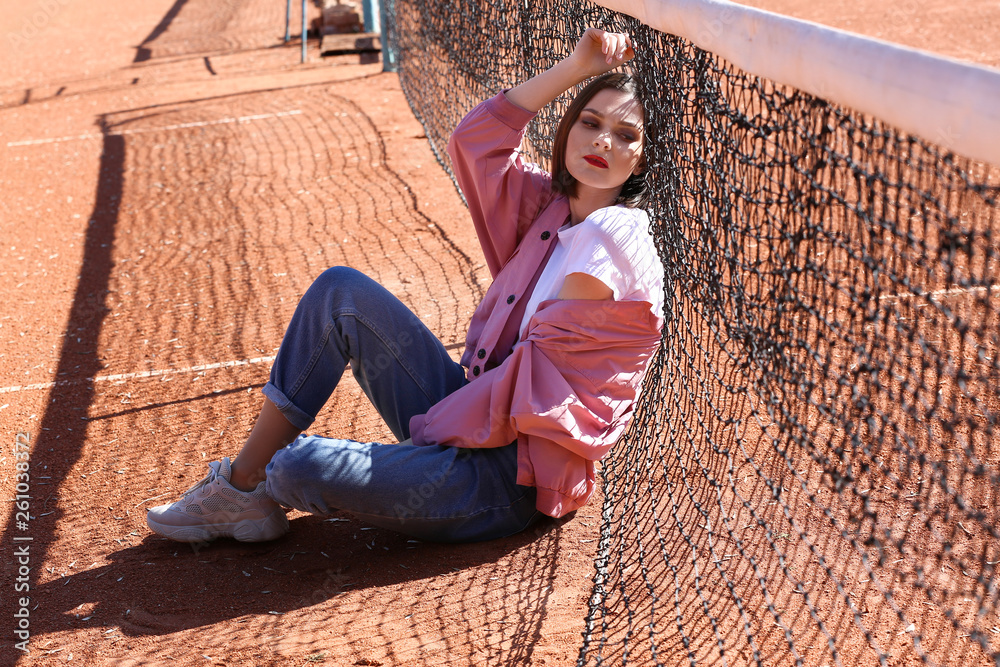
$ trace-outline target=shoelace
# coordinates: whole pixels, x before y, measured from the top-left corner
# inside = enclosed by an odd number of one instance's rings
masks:
[[[183,493],[182,498],[186,498],[196,491],[210,483],[220,474],[221,466],[221,463],[219,471],[210,464],[210,472],[206,476]]]

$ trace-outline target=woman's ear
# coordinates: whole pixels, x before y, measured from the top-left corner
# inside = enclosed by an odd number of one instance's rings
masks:
[[[644,149],[641,154],[640,158],[632,172],[632,175],[637,176],[643,173],[647,168],[647,163],[646,159],[645,152]]]

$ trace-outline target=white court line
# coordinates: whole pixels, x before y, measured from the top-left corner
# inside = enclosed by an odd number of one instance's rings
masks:
[[[930,292],[919,295],[912,293],[893,295],[884,295],[879,298],[880,301],[900,301],[910,299],[927,297],[932,301],[939,298],[954,296],[971,295],[983,293],[988,290],[991,292],[1000,292],[1000,285],[995,285],[991,287],[952,288]]]
[[[105,134],[99,133],[94,133],[55,138],[17,141],[13,142],[7,142],[8,147],[28,146],[78,140],[93,139],[98,139],[108,136],[117,136],[183,129],[244,122],[297,115],[301,114],[302,110],[292,110],[290,111],[220,119],[209,121],[192,122],[153,128],[141,128]]]
[[[94,383],[120,381],[199,372],[224,368],[270,363],[275,360],[276,356],[270,356],[197,365],[183,368],[167,369],[156,369],[147,371],[117,374],[87,378],[57,381],[24,385],[0,387],[0,394],[49,389],[59,386],[67,386],[88,383]]]

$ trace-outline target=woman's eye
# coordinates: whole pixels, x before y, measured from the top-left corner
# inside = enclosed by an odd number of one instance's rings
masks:
[[[633,135],[625,133],[619,135],[625,141],[629,143],[633,143],[636,139]]]
[[[581,121],[583,125],[589,128],[593,128],[597,127],[597,123],[591,120],[586,120],[586,119]]]

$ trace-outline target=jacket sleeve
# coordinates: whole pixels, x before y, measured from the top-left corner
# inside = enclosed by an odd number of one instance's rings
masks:
[[[505,446],[521,437],[541,437],[558,442],[565,448],[595,460],[603,456],[607,449],[598,437],[609,425],[611,411],[597,399],[580,396],[546,351],[531,341],[521,341],[502,363],[431,407],[427,414],[410,420],[411,434],[414,444],[436,444],[461,447],[484,448]]]
[[[515,105],[502,92],[473,109],[457,126],[450,139],[448,149],[456,179],[466,199],[491,275],[495,277],[513,254],[524,233],[551,195],[551,179],[548,173],[533,164],[524,162],[518,151],[528,122],[536,115]]]
[[[660,337],[655,325],[641,329],[634,322],[651,321],[648,305],[640,302],[589,302],[555,300],[544,302],[532,319],[525,339],[517,344],[504,362],[440,401],[424,415],[414,417],[409,424],[414,444],[433,444],[479,448],[504,446],[518,439],[546,441],[572,454],[593,462],[605,456],[624,427],[648,360]]]

